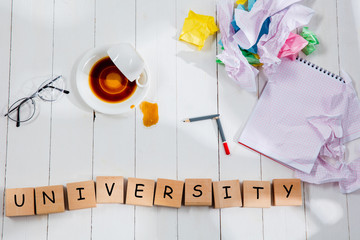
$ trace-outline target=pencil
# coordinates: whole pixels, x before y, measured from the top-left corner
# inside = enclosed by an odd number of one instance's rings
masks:
[[[215,117],[215,118],[217,122],[218,127],[222,141],[223,145],[226,155],[229,155],[230,153],[227,142],[225,138],[225,137],[221,123],[221,122],[219,117]]]
[[[219,114],[213,114],[215,115],[200,116],[202,117],[189,118],[182,121],[185,122],[190,122],[199,121],[203,120],[212,119],[216,117],[219,117]]]

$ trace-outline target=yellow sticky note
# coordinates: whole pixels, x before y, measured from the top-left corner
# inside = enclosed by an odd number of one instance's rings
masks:
[[[190,10],[187,18],[185,19],[181,34],[180,35],[179,40],[181,40],[195,45],[199,47],[198,48],[200,51],[204,45],[205,40],[207,39],[209,35],[214,34],[218,29],[215,23],[214,17],[210,16],[203,15],[197,14],[194,12]]]
[[[237,0],[236,3],[236,4],[240,4],[243,5],[249,0]]]

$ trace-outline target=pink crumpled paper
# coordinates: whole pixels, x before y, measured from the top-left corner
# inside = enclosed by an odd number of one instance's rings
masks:
[[[280,50],[278,56],[278,58],[287,58],[291,60],[295,60],[298,55],[298,54],[308,43],[308,41],[304,39],[304,38],[297,34],[290,32],[290,33],[285,43]]]
[[[279,0],[275,1],[267,0],[257,0],[253,6],[250,12],[244,11],[240,9],[235,9],[235,13],[234,17],[237,25],[240,29],[234,36],[235,41],[244,49],[248,49],[253,46],[256,42],[262,26],[264,22],[267,18],[288,7],[295,3],[302,1],[303,0]]]
[[[224,50],[216,57],[219,59],[225,64],[225,69],[230,78],[232,78],[238,84],[243,88],[251,92],[257,91],[255,78],[258,73],[258,70],[249,64],[245,57],[243,55],[236,42],[233,40],[234,30],[231,23],[233,16],[234,3],[233,0],[222,0],[221,4],[217,3],[217,18],[219,23],[219,27],[221,32],[221,38],[224,48]]]
[[[271,17],[271,22],[269,26],[269,33],[261,37],[258,43],[258,53],[260,57],[260,62],[263,63],[264,70],[268,73],[274,72],[281,61],[278,57],[279,53],[290,33],[290,32],[299,27],[308,24],[314,14],[313,10],[309,8],[299,4],[294,4],[289,7],[279,12]]]

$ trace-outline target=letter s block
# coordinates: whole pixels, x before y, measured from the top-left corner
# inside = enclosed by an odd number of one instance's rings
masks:
[[[302,204],[302,196],[301,183],[300,179],[273,179],[274,201],[274,205],[277,206],[301,206]]]
[[[16,216],[22,216],[35,215],[34,189],[35,188],[15,188],[11,189],[6,189],[5,198],[6,215],[7,217]]]
[[[66,185],[67,187],[68,202],[69,210],[88,208],[96,207],[95,189],[95,185],[94,181],[90,180],[90,181],[79,182],[69,183]]]
[[[185,179],[185,205],[188,206],[211,206],[212,204],[212,180],[210,179]]]
[[[161,178],[157,180],[155,199],[154,204],[160,206],[164,206],[171,207],[180,208],[181,206],[183,191],[184,182],[182,181],[166,179],[161,179]]]
[[[154,197],[155,181],[153,180],[148,179],[132,178],[128,178],[127,190],[126,199],[126,204],[134,205],[149,206],[153,206]]]
[[[242,205],[241,193],[240,188],[240,184],[239,180],[228,180],[226,181],[217,181],[213,182],[214,204],[216,209],[217,208],[237,207],[241,207]]]
[[[35,190],[36,212],[36,214],[45,214],[63,212],[65,211],[64,192],[64,186],[62,185],[55,185],[57,186],[52,186],[36,187]]]

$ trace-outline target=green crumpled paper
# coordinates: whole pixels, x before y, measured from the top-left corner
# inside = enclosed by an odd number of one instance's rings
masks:
[[[319,43],[317,36],[312,31],[308,30],[308,27],[303,27],[303,29],[301,33],[300,34],[304,39],[308,41],[308,45],[305,46],[302,50],[303,53],[307,55],[311,54],[311,53],[316,50],[315,45],[318,45]]]
[[[207,39],[209,35],[213,34],[217,31],[219,30],[215,23],[214,17],[210,16],[203,15],[197,14],[191,10],[190,10],[187,18],[185,19],[181,34],[180,35],[179,40],[181,40],[195,45],[199,47],[198,48],[200,51],[204,45],[205,40]]]
[[[254,54],[246,50],[240,48],[240,49],[242,52],[242,53],[246,59],[247,59],[248,63],[255,67],[261,66],[262,64],[259,59],[259,56],[256,54]],[[223,64],[223,63],[220,59],[216,59],[217,64],[218,63]],[[224,49],[223,46],[222,49]]]

